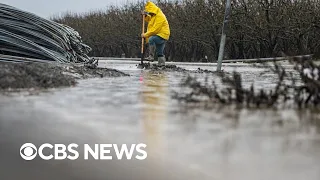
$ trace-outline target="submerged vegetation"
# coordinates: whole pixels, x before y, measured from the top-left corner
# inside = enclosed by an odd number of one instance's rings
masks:
[[[229,105],[234,104],[247,107],[276,107],[279,105],[286,105],[286,103],[290,103],[299,108],[310,107],[316,107],[320,106],[320,66],[315,64],[312,60],[300,58],[296,59],[292,58],[290,63],[294,65],[294,72],[286,70],[285,68],[275,62],[272,66],[265,64],[262,66],[272,71],[277,79],[277,84],[270,90],[255,88],[253,82],[250,88],[245,88],[242,83],[243,80],[240,73],[234,72],[231,76],[224,73],[217,74],[221,82],[218,86],[217,79],[215,79],[210,82],[208,79],[203,83],[195,78],[190,76],[183,80],[182,87],[187,89],[181,92],[186,92],[188,93],[175,92],[173,97],[181,102],[189,104],[206,102],[206,104],[225,104]]]
[[[226,54],[226,58],[234,59],[251,58],[258,58],[278,56],[281,51],[285,52],[290,55],[313,54],[316,50],[320,48],[320,2],[316,0],[241,0],[237,1],[232,1],[232,12],[227,35]],[[221,29],[224,14],[225,0],[182,0],[170,1],[158,0],[157,3],[165,13],[170,24],[171,30],[171,37],[167,44],[165,52],[167,58],[171,61],[211,61],[217,59],[219,48]],[[53,18],[55,21],[69,25],[79,31],[83,38],[84,42],[93,48],[91,56],[98,56],[119,57],[124,54],[127,57],[139,57],[140,53],[140,47],[141,21],[140,12],[143,8],[143,2],[138,2],[118,7],[110,7],[104,11],[96,11],[85,14],[68,13],[61,17],[57,17]]]

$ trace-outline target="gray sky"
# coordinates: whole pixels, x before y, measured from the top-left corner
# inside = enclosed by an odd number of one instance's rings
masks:
[[[26,11],[36,14],[45,18],[48,18],[54,15],[58,15],[65,12],[69,11],[74,12],[87,12],[93,10],[101,9],[105,9],[107,6],[114,5],[121,5],[125,3],[125,2],[129,2],[138,1],[136,0],[1,0],[1,4],[2,3],[13,6]]]

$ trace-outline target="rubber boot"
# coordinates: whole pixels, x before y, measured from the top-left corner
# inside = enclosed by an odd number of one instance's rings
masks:
[[[154,53],[155,55],[156,46],[149,45],[149,57],[147,59],[151,62],[153,62],[155,60],[154,56],[155,58]]]
[[[163,66],[164,68],[166,60],[166,59],[163,55],[162,57],[158,57],[158,64],[159,66]]]

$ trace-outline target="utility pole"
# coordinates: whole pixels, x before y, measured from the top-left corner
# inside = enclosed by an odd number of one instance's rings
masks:
[[[224,20],[222,29],[222,33],[220,45],[219,54],[218,58],[217,71],[220,72],[221,70],[223,57],[224,55],[224,51],[226,40],[226,33],[228,29],[228,25],[227,27],[230,18],[231,12],[231,0],[226,0],[226,6]]]

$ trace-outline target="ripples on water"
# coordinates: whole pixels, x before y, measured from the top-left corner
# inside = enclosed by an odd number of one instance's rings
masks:
[[[290,109],[279,110],[239,109],[232,107],[218,107],[210,109],[182,106],[170,97],[173,90],[180,90],[179,83],[185,75],[176,72],[154,73],[138,70],[132,65],[108,64],[108,67],[119,69],[129,73],[132,77],[81,80],[78,86],[71,88],[51,90],[35,95],[27,96],[19,94],[1,97],[0,104],[0,113],[2,132],[10,137],[5,129],[16,128],[11,122],[26,124],[34,123],[40,128],[48,130],[52,134],[46,134],[42,138],[49,138],[58,134],[62,138],[75,137],[83,140],[87,138],[87,134],[91,134],[93,141],[102,141],[106,139],[121,143],[144,142],[148,144],[148,152],[151,157],[162,157],[181,165],[189,171],[197,171],[215,179],[229,180],[240,179],[250,180],[279,179],[298,180],[303,179],[316,180],[320,179],[320,117],[318,112],[312,112],[311,110],[297,111]],[[235,69],[243,75],[245,85],[249,87],[254,80],[259,88],[268,88],[273,87],[276,80],[273,74],[258,75],[265,69],[251,68],[247,66],[224,67],[227,72]],[[205,74],[193,74],[203,79]],[[186,66],[183,68],[194,69],[198,67]]]

